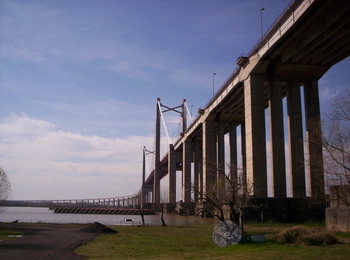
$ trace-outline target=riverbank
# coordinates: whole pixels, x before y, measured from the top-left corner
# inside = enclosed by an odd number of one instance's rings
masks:
[[[11,230],[10,234],[24,234],[24,236],[0,242],[0,255],[2,260],[23,259],[92,259],[193,259],[303,259],[347,259],[350,254],[350,239],[349,234],[336,234],[340,238],[345,237],[344,243],[340,244],[324,246],[281,245],[271,240],[272,236],[287,227],[291,227],[291,224],[262,223],[251,223],[246,225],[245,230],[250,234],[265,234],[268,241],[261,243],[248,243],[222,248],[217,247],[212,240],[213,224],[186,226],[169,226],[165,227],[157,226],[111,226],[119,233],[102,235],[82,232],[88,225],[44,224],[0,223],[0,235],[6,233],[4,230]],[[325,228],[323,224],[308,224],[311,228],[321,231]]]

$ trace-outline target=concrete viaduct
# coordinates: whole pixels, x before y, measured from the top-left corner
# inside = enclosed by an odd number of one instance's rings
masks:
[[[237,167],[237,126],[241,131],[241,147],[245,182],[251,186],[250,192],[253,197],[268,198],[267,156],[265,147],[267,142],[266,121],[269,125],[271,150],[272,192],[274,198],[286,198],[288,184],[293,198],[305,198],[308,189],[313,197],[324,195],[324,175],[323,171],[318,80],[335,64],[349,56],[350,52],[350,0],[296,0],[291,3],[247,56],[243,55],[237,59],[237,68],[205,107],[199,111],[199,115],[191,125],[186,128],[185,119],[183,133],[174,145],[170,144],[168,153],[164,158],[160,159],[160,113],[165,106],[157,100],[155,168],[146,180],[144,172],[141,194],[141,202],[160,203],[160,179],[169,174],[168,203],[176,203],[176,170],[182,170],[182,202],[191,202],[191,184],[195,186],[203,194],[218,178],[217,169],[225,165],[225,134],[229,133],[230,157],[231,166]],[[285,134],[283,120],[283,98],[286,98],[288,128],[289,158],[286,158]],[[184,119],[186,115],[183,105],[178,107]],[[269,110],[269,121],[265,119],[265,109]],[[303,119],[305,123],[305,139],[303,131]],[[310,187],[306,187],[306,179],[309,179]],[[286,175],[286,168],[291,172]],[[289,167],[285,166],[288,159]],[[304,153],[308,154],[304,160]],[[290,180],[285,179],[290,175]]]

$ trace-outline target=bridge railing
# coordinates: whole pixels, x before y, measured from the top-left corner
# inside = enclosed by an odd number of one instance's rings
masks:
[[[268,38],[280,29],[278,25],[284,23],[289,16],[289,14],[292,14],[295,10],[303,1],[304,0],[291,0],[288,5],[280,14],[268,28],[263,34],[262,36],[251,49],[248,55],[249,56],[253,55],[260,47],[266,43]]]
[[[289,4],[274,21],[257,42],[252,48],[248,54],[247,53],[247,57],[249,57],[253,55],[263,46],[267,43],[270,39],[280,28],[280,24],[284,23],[289,17],[289,16],[293,14],[303,1],[304,0],[291,0]],[[215,95],[209,100],[205,106],[205,108],[208,108],[224,90],[231,81],[238,75],[241,68],[241,67],[237,66],[235,69],[229,76],[226,80],[215,93]],[[198,115],[196,119],[200,117],[200,115]],[[193,126],[193,123],[197,120],[194,120],[192,124]]]
[[[4,200],[0,201],[0,206],[15,207],[110,207],[129,208],[133,208],[137,207],[140,203],[140,198],[141,190],[137,193],[132,195],[117,197],[106,198],[86,199],[73,199],[51,200]]]

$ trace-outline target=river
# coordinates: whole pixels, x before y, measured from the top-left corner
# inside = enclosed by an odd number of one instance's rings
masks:
[[[118,215],[96,214],[73,214],[55,213],[47,208],[29,207],[0,207],[0,222],[12,222],[18,220],[18,222],[29,223],[44,223],[67,224],[84,224],[96,222],[99,222],[105,225],[120,225],[120,222],[126,219],[131,219],[134,221],[141,221],[141,215]],[[181,216],[174,214],[165,214],[164,218],[167,225],[181,226],[203,224],[214,224],[218,222],[215,219],[211,218],[203,218],[196,216]],[[161,225],[161,220],[159,215],[145,215],[145,225]]]

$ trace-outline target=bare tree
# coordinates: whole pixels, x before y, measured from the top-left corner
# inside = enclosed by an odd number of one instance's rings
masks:
[[[323,123],[323,137],[324,165],[325,173],[327,177],[327,183],[329,187],[336,186],[343,186],[344,188],[333,189],[333,196],[337,196],[332,198],[338,200],[342,205],[350,206],[349,188],[345,187],[350,185],[350,90],[346,90],[334,99],[334,100],[331,104],[330,112],[327,118]]]
[[[213,184],[208,186],[205,193],[202,194],[193,184],[194,192],[198,193],[199,210],[203,212],[210,212],[221,221],[225,220],[225,211],[229,213],[230,219],[238,222],[243,232],[243,218],[246,208],[258,208],[257,205],[252,204],[251,195],[251,191],[252,185],[247,183],[244,174],[244,170],[233,166],[228,166],[229,170],[227,172],[221,167],[214,167],[217,173],[217,180]]]
[[[162,223],[162,227],[166,227],[167,226],[166,222],[164,218],[164,213],[166,210],[166,203],[167,203],[165,198],[167,198],[167,192],[164,190],[161,192],[160,201],[159,203],[153,203],[152,205],[152,209],[156,211],[156,212],[160,212],[160,218]]]
[[[145,226],[145,223],[144,214],[145,216],[144,212],[143,205],[140,205],[139,207],[139,211],[142,221],[143,226]]]
[[[10,194],[11,192],[11,184],[9,179],[5,171],[5,170],[0,167],[0,200],[6,200]]]

